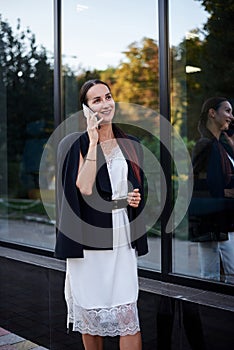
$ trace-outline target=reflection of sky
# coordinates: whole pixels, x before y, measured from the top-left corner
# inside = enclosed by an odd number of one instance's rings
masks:
[[[114,1],[104,0],[69,0],[70,7],[64,5],[64,22],[66,25],[64,28],[64,50],[66,54],[71,55],[75,48],[75,53],[78,57],[78,62],[82,62],[87,67],[92,67],[105,68],[109,65],[117,65],[123,56],[121,53],[134,41],[139,41],[145,36],[157,39],[157,14],[156,1],[152,0],[142,1],[138,0],[134,1],[118,0]]]
[[[86,68],[93,68],[104,69],[109,65],[117,66],[124,56],[122,52],[127,49],[128,45],[135,41],[139,42],[144,37],[149,37],[158,40],[157,7],[157,0],[137,0],[133,1],[121,0],[63,0],[63,44],[64,62],[67,63],[75,69],[80,65]],[[21,18],[22,29],[29,27],[36,36],[36,43],[44,45],[51,53],[53,50],[53,0],[19,0],[14,0],[8,1],[4,0],[0,0],[0,12],[3,16],[7,20],[15,31],[17,18]],[[206,21],[206,14],[198,1],[192,0],[170,0],[171,18],[170,22],[171,30],[170,40],[173,45],[177,44],[185,37],[187,32],[194,28],[199,27]]]

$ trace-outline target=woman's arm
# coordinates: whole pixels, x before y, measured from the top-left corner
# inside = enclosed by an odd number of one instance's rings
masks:
[[[82,194],[87,195],[91,195],[96,176],[97,161],[97,145],[95,144],[90,144],[87,154],[85,158],[84,159],[81,153],[80,154],[80,159],[78,173],[76,183],[76,185],[79,189]]]
[[[100,118],[97,122],[96,113],[94,114],[87,115],[87,128],[89,139],[89,148],[87,154],[84,159],[80,153],[80,159],[76,184],[82,194],[87,195],[91,195],[96,176],[97,164],[97,145],[99,137],[98,126],[102,120]]]

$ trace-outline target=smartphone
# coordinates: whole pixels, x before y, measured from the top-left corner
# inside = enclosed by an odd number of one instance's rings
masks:
[[[83,110],[83,112],[86,119],[88,117],[86,116],[91,116],[95,114],[96,113],[89,108],[89,107],[84,104],[82,104]],[[98,115],[97,113],[95,116],[97,121],[99,120]],[[100,127],[102,126],[98,125],[98,129],[102,128]]]
[[[234,122],[232,121],[229,126],[229,129],[224,132],[226,132],[228,136],[233,136],[234,134]]]
[[[91,116],[95,114],[96,113],[89,108],[89,107],[84,104],[82,104],[83,110],[83,112],[86,119],[88,116]],[[97,121],[98,119],[98,115],[96,115]]]

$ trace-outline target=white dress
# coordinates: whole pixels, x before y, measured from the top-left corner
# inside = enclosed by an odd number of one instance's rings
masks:
[[[105,336],[110,336],[134,334],[139,331],[139,324],[137,308],[138,288],[137,265],[137,259],[135,249],[131,248],[129,223],[126,208],[112,210],[113,230],[113,250],[84,250],[84,258],[71,259],[67,259],[67,264],[65,284],[65,297],[67,304],[68,315],[67,322],[73,324],[73,331],[78,331],[83,334],[87,334]],[[128,169],[126,161],[118,145],[106,159],[112,188],[112,199],[126,197],[128,192],[127,179],[127,173]]]

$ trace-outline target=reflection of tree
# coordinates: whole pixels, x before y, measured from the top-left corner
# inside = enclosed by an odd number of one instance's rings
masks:
[[[40,120],[44,120],[45,129],[41,131],[43,138],[47,137],[52,130],[53,124],[53,70],[50,65],[45,48],[37,46],[35,37],[30,29],[22,30],[19,19],[15,34],[10,25],[0,17],[0,62],[2,83],[5,91],[7,116],[8,160],[9,183],[10,187],[19,188],[17,173],[19,169],[17,164],[21,160],[25,145],[26,132],[28,123],[36,122]]]
[[[196,129],[201,103],[206,97],[216,94],[232,97],[232,82],[234,74],[233,46],[234,30],[232,20],[234,13],[233,0],[194,0],[199,1],[209,14],[207,22],[204,26],[202,36],[199,30],[195,28],[192,32],[190,38],[184,39],[178,46],[171,49],[172,75],[171,80],[172,116],[172,122],[183,137],[188,136],[188,141],[192,140],[198,136]],[[7,130],[9,142],[8,147],[8,156],[9,162],[17,162],[23,153],[25,143],[24,139],[26,127],[29,123],[40,120],[53,122],[53,71],[48,61],[47,52],[43,47],[39,48],[33,34],[29,29],[22,31],[19,20],[16,33],[13,33],[11,26],[0,18],[0,75],[4,89],[1,84],[1,96],[5,90],[5,95],[0,97],[1,105],[7,95]],[[77,78],[69,66],[64,67],[65,115],[67,116],[82,108],[77,100],[79,87],[89,78],[100,78],[107,82],[111,85],[115,99],[119,101],[134,103],[151,108],[157,111],[159,106],[158,73],[158,45],[153,39],[144,38],[139,42],[131,43],[124,53],[126,58],[116,67],[109,67],[103,71],[83,71]],[[188,65],[198,67],[202,70],[197,73],[185,74],[185,69]]]
[[[210,15],[207,22],[204,27],[207,34],[204,43],[204,51],[202,57],[202,67],[204,70],[204,78],[203,82],[204,90],[208,92],[207,97],[214,94],[223,95],[229,97],[233,97],[234,58],[234,28],[233,24],[234,10],[234,0],[200,0],[200,1]]]
[[[185,72],[186,66],[201,67],[201,60],[203,48],[203,43],[199,36],[199,30],[193,30],[190,34],[190,38],[183,40],[177,47],[173,47],[171,51],[172,69],[173,72],[172,77],[172,87],[171,91],[172,103],[172,123],[181,134],[184,137],[188,136],[189,139],[193,139],[197,132],[197,116],[199,115],[199,111],[202,98],[201,72],[186,74]]]
[[[179,116],[177,107],[176,107],[173,113],[173,117],[177,115],[182,118],[181,133],[187,135],[190,140],[198,137],[197,126],[201,105],[205,99],[214,95],[220,95],[229,98],[233,98],[234,55],[234,29],[233,24],[234,8],[234,4],[233,0],[228,0],[224,2],[223,0],[195,0],[201,2],[202,5],[209,14],[208,19],[204,26],[202,34],[200,30],[194,30],[191,34],[190,38],[185,39],[178,47],[173,48],[174,52],[172,61],[174,70],[173,75],[173,83],[174,85],[173,94],[175,106],[179,105]],[[185,66],[199,67],[201,71],[196,73],[186,74],[186,79],[184,79],[185,73]],[[187,115],[187,130],[185,129],[186,125],[183,115]],[[201,40],[200,33],[203,37]]]
[[[116,67],[109,67],[104,71],[99,71],[95,70],[92,72],[89,71],[85,72],[78,77],[80,87],[87,78],[99,78],[110,84],[115,100],[121,102],[126,102],[135,103],[158,111],[159,103],[158,67],[158,44],[152,39],[148,38],[144,38],[139,42],[135,42],[129,45],[126,51],[124,52],[125,56],[124,60]]]
[[[155,41],[149,38],[143,38],[140,43],[135,42],[129,45],[128,49],[125,53],[126,58],[115,71],[115,82],[113,89],[114,94],[120,102],[128,102],[135,103],[157,110],[159,105],[158,84],[158,47]]]

